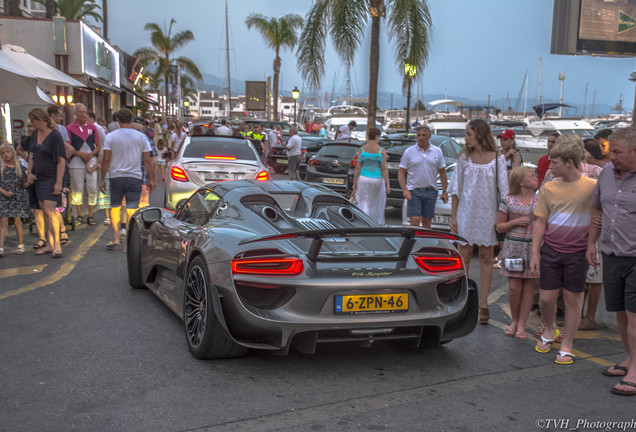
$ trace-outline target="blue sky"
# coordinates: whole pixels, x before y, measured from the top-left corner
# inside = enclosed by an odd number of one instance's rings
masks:
[[[538,92],[539,58],[543,58],[541,94],[544,100],[558,100],[560,95],[559,71],[565,75],[564,101],[579,107],[579,115],[583,107],[586,83],[588,87],[587,106],[588,114],[596,91],[596,104],[616,105],[622,92],[624,109],[630,110],[634,105],[634,84],[628,80],[629,74],[636,70],[636,59],[550,55],[550,46],[553,0],[429,0],[434,29],[428,65],[421,75],[420,94],[446,94],[458,98],[486,101],[489,94],[493,100],[509,97],[513,107],[528,70],[528,98],[536,99]],[[109,0],[109,32],[112,43],[131,53],[138,47],[150,45],[149,33],[142,29],[148,21],[166,25],[175,17],[177,30],[190,29],[196,38],[178,53],[192,58],[203,72],[226,77],[225,42],[225,1],[218,0]],[[312,0],[229,0],[231,69],[233,78],[244,80],[263,80],[272,73],[273,51],[265,46],[258,32],[245,28],[245,18],[252,12],[278,17],[288,13],[296,13],[304,17],[312,4]],[[386,34],[386,26],[383,21],[379,89],[401,93],[401,82]],[[322,85],[322,92],[342,94],[344,90],[345,69],[328,43],[327,66]],[[361,43],[352,73],[352,88],[354,93],[367,91],[369,37]],[[297,68],[294,52],[287,50],[282,52],[281,89],[287,91],[296,86],[302,88],[303,83]]]

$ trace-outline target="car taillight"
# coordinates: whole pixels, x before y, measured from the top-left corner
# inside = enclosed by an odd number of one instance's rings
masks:
[[[204,157],[205,159],[214,160],[236,160],[236,157],[230,156],[225,156],[209,155],[205,155]]]
[[[315,166],[319,164],[318,160],[314,158],[313,158],[309,160],[308,165],[311,166]]]
[[[451,254],[431,254],[413,255],[414,260],[419,267],[424,270],[431,273],[454,272],[461,270],[463,267],[461,256],[455,251],[449,251]]]
[[[258,173],[256,177],[256,180],[260,181],[264,181],[269,180],[269,175],[267,171],[262,171]]]
[[[232,273],[237,274],[265,275],[276,276],[293,276],[301,274],[303,270],[303,262],[298,258],[268,258],[246,259],[232,260]]]
[[[171,178],[176,181],[181,182],[185,182],[189,181],[185,171],[181,168],[177,166],[173,166],[171,170]]]

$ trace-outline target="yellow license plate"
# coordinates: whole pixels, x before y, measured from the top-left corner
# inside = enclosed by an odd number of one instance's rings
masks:
[[[344,179],[338,178],[323,178],[323,183],[330,184],[337,184],[341,185],[344,184]]]
[[[408,293],[400,293],[398,294],[380,294],[358,295],[348,295],[336,296],[335,303],[335,310],[336,314],[354,314],[377,313],[381,313],[404,312],[408,311]]]

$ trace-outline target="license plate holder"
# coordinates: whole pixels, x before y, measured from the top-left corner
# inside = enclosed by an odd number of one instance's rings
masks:
[[[281,164],[288,164],[288,160],[286,159],[276,159],[276,163]]]
[[[326,177],[328,178],[323,178],[322,182],[326,184],[333,184],[340,185],[344,185],[345,181],[344,179],[340,178],[332,178]]]
[[[409,305],[408,302],[409,298],[407,293],[393,293],[389,294],[371,294],[349,295],[337,295],[335,298],[335,314],[361,315],[364,314],[382,314],[408,312]]]
[[[399,163],[397,162],[387,162],[387,168],[393,170],[398,170],[399,168]]]
[[[432,220],[432,224],[441,225],[449,225],[450,223],[450,216],[448,216],[436,215]]]
[[[204,175],[205,180],[207,181],[222,180],[226,180],[231,178],[231,174],[230,173],[222,172],[206,172]]]

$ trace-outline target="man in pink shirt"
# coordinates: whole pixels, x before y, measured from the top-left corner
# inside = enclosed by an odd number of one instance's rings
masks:
[[[71,204],[76,206],[77,214],[76,224],[83,224],[83,205],[84,185],[85,183],[88,195],[88,213],[87,224],[92,225],[96,225],[93,216],[94,207],[97,204],[99,180],[97,170],[89,173],[86,168],[92,158],[95,158],[95,163],[102,145],[98,131],[94,125],[88,121],[88,116],[86,106],[78,102],[75,106],[75,118],[77,119],[66,127],[69,135],[71,144],[73,151],[69,164],[69,170],[71,178]]]

